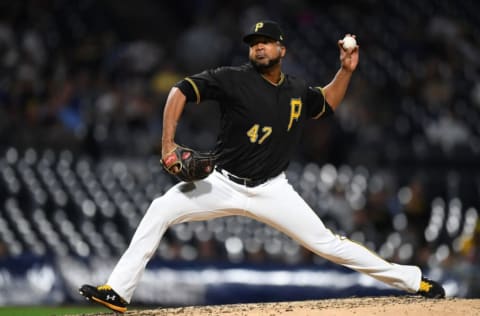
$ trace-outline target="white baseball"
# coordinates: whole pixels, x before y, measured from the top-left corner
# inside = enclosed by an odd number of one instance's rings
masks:
[[[348,51],[350,51],[354,49],[356,47],[357,43],[354,37],[350,36],[345,36],[343,39],[343,48]]]

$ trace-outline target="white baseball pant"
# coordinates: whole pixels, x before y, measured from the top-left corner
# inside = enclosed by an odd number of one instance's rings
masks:
[[[163,195],[152,202],[136,230],[129,246],[116,265],[107,282],[123,299],[129,302],[150,258],[154,255],[163,235],[170,225],[191,221],[197,221],[232,215],[246,216],[267,224],[286,234],[314,253],[333,262],[366,274],[392,286],[413,293],[419,289],[421,278],[421,270],[415,266],[394,264],[386,261],[361,245],[346,238],[334,234],[324,226],[323,222],[292,187],[283,173],[261,185],[251,188],[233,182],[220,172],[216,171],[205,179],[194,183],[178,183]]]

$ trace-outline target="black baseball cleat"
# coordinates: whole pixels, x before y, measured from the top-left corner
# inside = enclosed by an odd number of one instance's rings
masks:
[[[438,283],[432,280],[422,277],[419,290],[418,290],[417,294],[427,298],[438,299],[445,298],[445,291],[443,287]]]
[[[116,312],[123,313],[127,310],[126,304],[127,305],[126,301],[119,296],[109,285],[104,285],[96,287],[89,285],[84,285],[79,289],[79,293],[83,296],[88,300],[92,300]]]

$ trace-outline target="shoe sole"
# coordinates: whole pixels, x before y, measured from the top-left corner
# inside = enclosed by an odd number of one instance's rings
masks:
[[[93,296],[89,297],[85,295],[83,291],[79,291],[80,294],[85,297],[85,299],[89,301],[92,300],[114,311],[115,312],[123,313],[126,312],[127,308],[125,307],[120,307],[109,303],[97,298]]]

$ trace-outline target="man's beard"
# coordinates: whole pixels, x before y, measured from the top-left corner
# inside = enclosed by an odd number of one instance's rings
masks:
[[[270,61],[266,64],[261,64],[252,59],[250,59],[250,62],[256,70],[262,73],[270,69],[274,66],[280,63],[281,58],[279,55],[277,58],[269,60]]]

